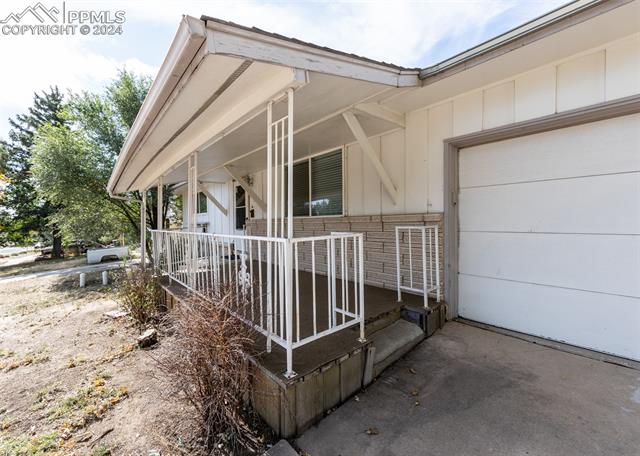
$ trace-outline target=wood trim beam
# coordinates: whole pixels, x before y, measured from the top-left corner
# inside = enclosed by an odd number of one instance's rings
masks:
[[[392,123],[404,128],[405,126],[405,118],[404,114],[398,112],[383,106],[377,103],[362,103],[355,105],[355,109],[360,112]]]
[[[203,193],[223,214],[224,216],[228,216],[228,212],[226,208],[209,192],[205,186],[200,180],[198,183],[198,187],[199,191]]]
[[[266,211],[267,206],[265,202],[255,192],[241,176],[235,172],[231,166],[224,166],[224,168],[229,175],[235,180],[236,180],[241,187],[248,193],[255,204],[257,204],[262,211]]]
[[[360,123],[356,117],[352,112],[344,112],[343,116],[361,148],[373,165],[385,188],[392,200],[395,206],[399,200],[399,192],[376,154],[374,149],[366,135]]]

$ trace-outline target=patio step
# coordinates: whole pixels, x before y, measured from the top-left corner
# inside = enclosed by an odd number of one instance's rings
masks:
[[[416,345],[425,338],[426,334],[419,326],[404,319],[399,319],[390,325],[378,331],[371,336],[372,342],[372,346],[376,348],[373,360],[373,377],[377,377],[381,372],[409,351]]]

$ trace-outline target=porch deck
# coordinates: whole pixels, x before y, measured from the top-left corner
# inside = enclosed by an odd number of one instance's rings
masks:
[[[403,302],[397,302],[397,292],[365,284],[365,333],[368,341],[363,343],[358,341],[359,333],[357,325],[350,327],[311,342],[296,349],[293,358],[293,368],[297,375],[295,379],[286,379],[283,374],[286,370],[286,349],[273,343],[271,353],[266,353],[266,337],[255,330],[255,349],[258,354],[257,360],[261,367],[267,371],[269,376],[284,384],[289,383],[314,372],[326,365],[366,346],[372,334],[397,320],[403,307],[408,306],[419,308],[423,306],[423,297],[403,292]],[[313,326],[312,307],[312,278],[311,273],[300,271],[300,322],[301,332],[310,332]],[[169,283],[168,277],[164,277],[162,283],[166,291],[178,300],[187,293],[187,289],[176,282]],[[326,276],[316,276],[317,287],[316,291],[318,301],[327,298],[321,294],[326,292]],[[433,308],[438,304],[430,299],[428,304]],[[322,318],[318,314],[318,321]]]

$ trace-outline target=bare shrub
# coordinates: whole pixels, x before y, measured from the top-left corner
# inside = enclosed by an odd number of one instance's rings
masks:
[[[235,291],[228,287],[215,296],[206,300],[194,295],[184,299],[175,306],[168,319],[169,331],[173,333],[172,349],[161,359],[157,360],[175,387],[196,409],[201,420],[206,444],[209,449],[224,447],[233,454],[248,452],[254,453],[261,449],[262,441],[253,425],[255,417],[246,403],[251,389],[249,358],[253,345],[251,334],[246,324],[233,315],[230,309],[235,307]]]
[[[120,274],[116,281],[117,287],[117,297],[124,310],[129,312],[132,318],[142,327],[157,318],[162,295],[161,292],[160,279],[151,268],[133,267]]]

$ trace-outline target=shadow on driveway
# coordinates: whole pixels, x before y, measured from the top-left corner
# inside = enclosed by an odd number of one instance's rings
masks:
[[[313,456],[448,455],[640,455],[640,371],[586,358],[456,322],[448,322],[445,327],[383,373],[374,384],[358,396],[358,402],[353,398],[298,439],[296,444]],[[374,428],[379,432],[369,436],[366,431]]]

